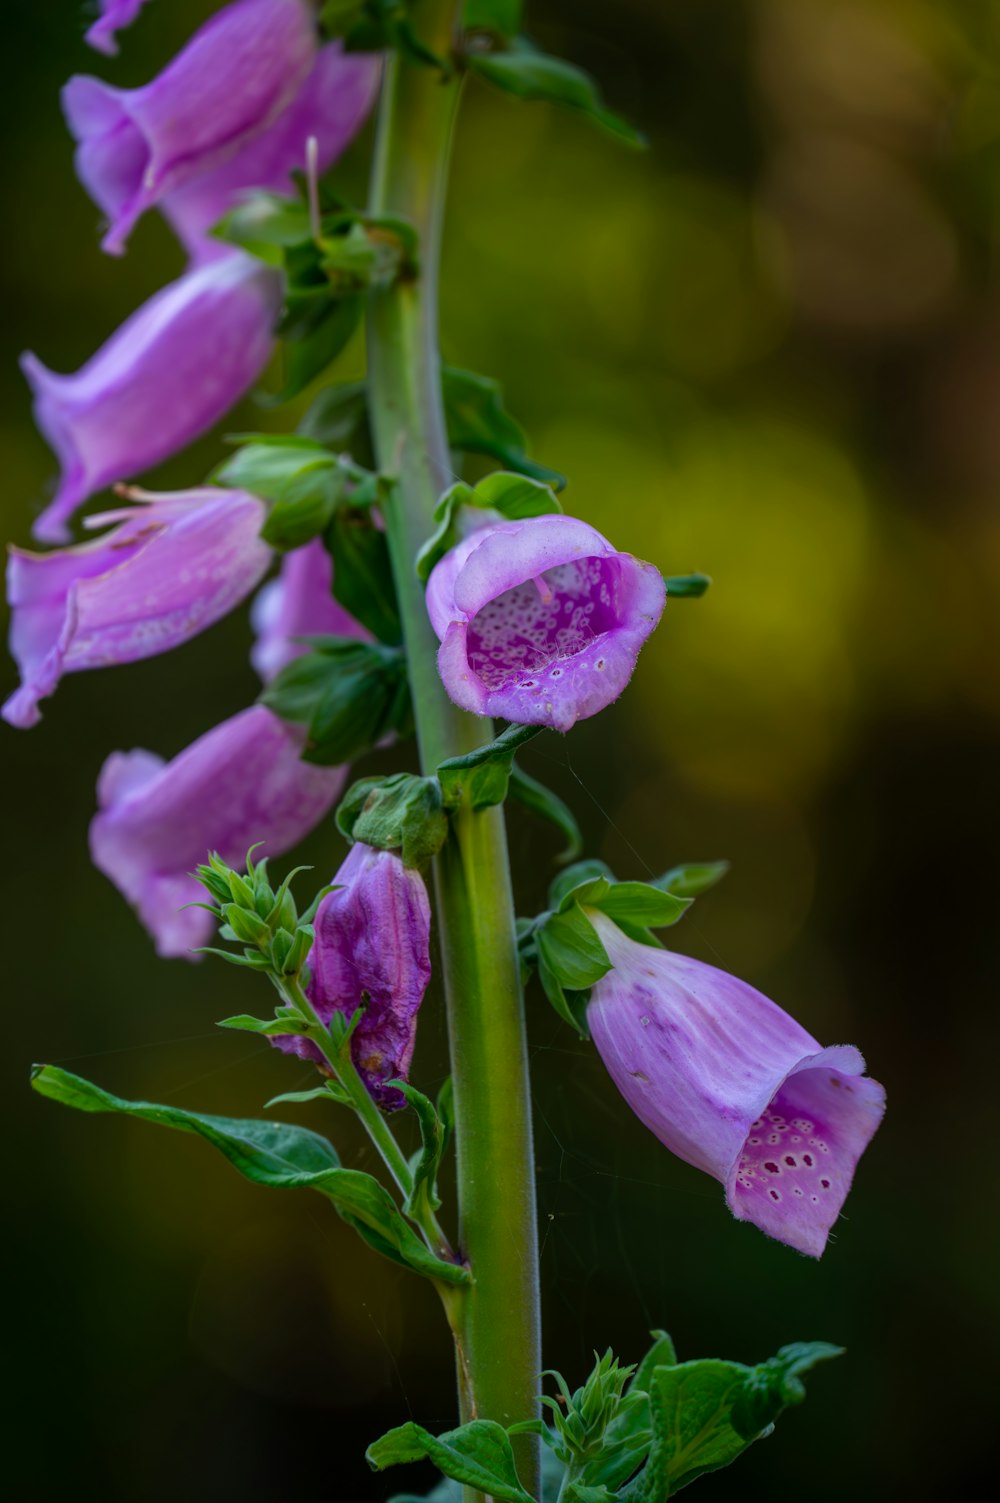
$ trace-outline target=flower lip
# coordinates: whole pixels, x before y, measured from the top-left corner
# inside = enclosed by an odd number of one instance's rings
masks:
[[[552,514],[520,521],[489,524],[465,538],[431,571],[426,600],[432,624],[442,641],[438,667],[452,700],[472,712],[568,730],[578,719],[598,712],[618,697],[632,673],[639,650],[659,619],[667,596],[662,578],[653,567],[617,550],[594,528],[574,518]]]

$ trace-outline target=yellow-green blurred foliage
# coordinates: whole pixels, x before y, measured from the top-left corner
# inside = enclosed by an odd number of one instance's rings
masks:
[[[468,88],[456,146],[442,297],[445,357],[501,379],[538,457],[571,477],[565,505],[668,573],[707,571],[715,582],[703,601],[671,603],[622,703],[565,739],[547,737],[525,761],[578,808],[591,851],[636,877],[683,859],[731,858],[733,873],[674,933],[671,941],[760,985],[827,1042],[857,1041],[891,1104],[827,1256],[817,1267],[728,1219],[718,1187],[671,1159],[627,1113],[589,1050],[574,1045],[538,995],[531,995],[548,1361],[580,1379],[596,1346],[636,1357],[651,1325],[671,1327],[683,1352],[757,1359],[796,1337],[844,1341],[849,1358],[814,1377],[810,1402],[732,1472],[699,1483],[700,1497],[937,1498],[970,1485],[986,1431],[975,1368],[996,1329],[995,1093],[1000,591],[1000,8],[990,0],[537,0],[527,8],[537,38],[601,76],[609,102],[649,133],[650,152],[630,154],[577,117]],[[385,1499],[394,1488],[364,1469],[362,1447],[390,1422],[451,1423],[450,1355],[430,1291],[367,1252],[322,1204],[253,1191],[193,1143],[122,1123],[76,1119],[26,1095],[28,1059],[55,1058],[120,1092],[247,1116],[297,1080],[289,1061],[211,1030],[215,1018],[256,1005],[240,972],[162,962],[85,853],[95,775],[107,751],[139,744],[170,754],[255,694],[243,614],[166,659],[66,681],[35,732],[4,732],[9,1146],[19,1193],[11,1300],[19,1341],[9,1368],[32,1472],[25,1495],[95,1499]],[[57,369],[74,369],[138,301],[179,270],[181,257],[161,224],[143,223],[123,261],[99,255],[95,211],[75,182],[56,91],[72,70],[138,83],[163,63],[211,6],[203,0],[150,4],[110,66],[82,48],[77,0],[7,0],[4,274],[9,288],[0,405],[5,533],[23,543],[52,469],[14,360],[28,346]],[[511,832],[522,912],[542,902],[553,838],[515,812]],[[415,1078],[433,1086],[446,1068],[440,1001],[426,1005]],[[164,467],[157,482],[197,483],[221,453],[217,435]],[[348,1122],[328,1124],[349,1163],[371,1162]],[[340,854],[329,829],[307,846],[324,879]],[[248,404],[228,430],[295,420]],[[363,195],[366,142],[345,163],[343,182]],[[364,369],[360,340],[343,361],[345,377]]]

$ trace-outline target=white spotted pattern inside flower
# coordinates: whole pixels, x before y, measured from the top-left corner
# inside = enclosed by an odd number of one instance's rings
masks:
[[[469,624],[467,641],[469,665],[488,690],[495,690],[516,682],[529,689],[562,677],[564,663],[620,624],[618,604],[620,570],[614,558],[590,557],[558,566],[496,597],[480,610]],[[596,671],[603,669],[603,659],[597,658],[592,665]]]
[[[782,1088],[759,1119],[753,1123],[741,1156],[736,1178],[737,1193],[765,1197],[777,1204],[787,1200],[819,1207],[832,1188],[831,1152],[827,1127],[812,1115],[804,1116],[789,1099]]]

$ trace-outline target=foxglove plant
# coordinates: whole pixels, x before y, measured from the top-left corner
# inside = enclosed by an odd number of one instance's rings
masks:
[[[428,1457],[470,1503],[652,1503],[736,1457],[804,1394],[801,1375],[839,1350],[820,1342],[792,1344],[755,1368],[715,1360],[680,1363],[664,1332],[635,1367],[604,1355],[582,1387],[540,1397],[538,1240],[522,981],[533,977],[562,1020],[593,1042],[627,1102],[672,1152],[721,1181],[733,1213],[800,1252],[820,1256],[885,1100],[853,1046],[826,1047],[749,984],[662,948],[657,936],[723,873],[721,865],[676,867],[654,883],[623,881],[592,860],[557,876],[545,912],[515,920],[502,808],[509,797],[555,823],[575,854],[582,844],[571,810],[515,763],[526,741],[600,713],[624,692],[668,598],[702,594],[706,576],[665,577],[560,507],[562,477],[527,458],[524,436],[485,377],[440,367],[436,328],[437,284],[449,150],[462,78],[471,74],[516,96],[568,103],[631,145],[638,135],[603,105],[593,80],[517,35],[521,7],[508,1],[237,0],[216,12],[152,82],[132,91],[77,77],[63,96],[82,182],[110,219],[104,249],[120,252],[140,215],[158,207],[188,252],[188,271],[139,310],[75,376],[57,376],[26,356],[38,421],[61,461],[60,489],[34,529],[43,542],[67,542],[71,517],[88,498],[155,465],[210,428],[261,375],[278,334],[285,362],[285,400],[324,380],[297,434],[252,434],[191,491],[158,496],[117,486],[132,505],[89,519],[111,529],[92,541],[44,554],[11,551],[12,649],[23,680],[2,711],[16,727],[32,726],[63,673],[143,658],[190,639],[253,592],[277,554],[281,565],[251,607],[262,696],[168,761],[142,749],[111,754],[100,776],[90,851],[167,957],[210,952],[271,982],[274,1011],[221,1020],[317,1067],[316,1086],[275,1099],[354,1111],[379,1153],[389,1181],[341,1165],[332,1143],[305,1128],[132,1102],[52,1066],[35,1067],[36,1090],[82,1110],[121,1113],[200,1135],[255,1183],[317,1190],[372,1248],[435,1285],[454,1341],[461,1424],[440,1437],[410,1421],[369,1446],[373,1469]],[[276,886],[268,866],[331,814],[353,763],[374,747],[401,749],[414,731],[422,771],[361,778],[342,797],[334,822],[350,847],[333,880],[300,909],[289,872]],[[434,1102],[411,1079],[419,1016],[432,973],[428,872],[453,1071]],[[360,125],[380,85],[370,204],[355,210],[321,177]],[[365,383],[339,386],[324,378],[365,312],[369,367]],[[109,52],[143,0],[104,0],[87,40]],[[452,481],[453,450],[482,453],[504,466],[473,485]],[[454,1139],[458,1207],[442,1205],[438,1168]],[[420,1123],[420,1151],[404,1153],[395,1121],[409,1109]]]

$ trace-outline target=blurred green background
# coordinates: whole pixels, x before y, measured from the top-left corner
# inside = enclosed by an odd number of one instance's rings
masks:
[[[824,1260],[817,1266],[728,1218],[718,1186],[671,1158],[625,1109],[591,1050],[574,1044],[537,992],[530,995],[548,1363],[581,1380],[595,1346],[638,1357],[652,1325],[671,1329],[683,1354],[759,1359],[797,1337],[841,1341],[849,1356],[812,1377],[810,1401],[733,1469],[698,1483],[702,1500],[958,1495],[983,1463],[994,1420],[981,1369],[997,1334],[995,1157],[1000,568],[1000,5],[884,0],[535,0],[528,13],[537,38],[600,75],[608,101],[648,131],[652,150],[632,155],[575,116],[469,88],[457,142],[443,293],[443,346],[449,361],[500,377],[539,457],[572,477],[566,505],[669,573],[706,570],[715,582],[704,600],[671,605],[624,700],[565,739],[547,736],[524,762],[575,804],[592,852],[631,877],[686,859],[731,858],[732,874],[674,933],[675,944],[758,984],[826,1042],[857,1041],[891,1104]],[[364,1444],[411,1415],[433,1428],[453,1421],[450,1353],[431,1289],[367,1252],[319,1198],[273,1195],[247,1185],[198,1142],[110,1119],[83,1119],[28,1094],[29,1060],[56,1060],[120,1093],[244,1116],[300,1081],[290,1061],[212,1024],[255,1003],[242,972],[159,960],[116,892],[87,863],[95,775],[108,751],[140,745],[170,755],[255,695],[243,612],[170,657],[66,680],[34,732],[4,730],[8,1201],[9,1418],[29,1469],[21,1496],[122,1500],[383,1500],[404,1480],[369,1476]],[[120,262],[98,253],[95,210],[75,181],[57,91],[71,71],[97,71],[124,85],[151,77],[211,7],[203,0],[150,4],[110,65],[82,46],[79,0],[6,0],[4,316],[0,390],[4,532],[22,544],[54,469],[14,361],[23,348],[69,371],[182,262],[164,226],[148,215]],[[541,904],[555,839],[515,810],[511,835],[522,912]],[[426,1001],[414,1078],[431,1088],[445,1071],[440,998]],[[222,452],[215,436],[161,469],[157,484],[196,484]],[[304,848],[325,878],[341,856],[331,827]],[[348,1164],[371,1164],[347,1120],[328,1124]],[[361,198],[367,141],[359,142],[340,178]],[[227,429],[282,421],[246,405]],[[346,377],[361,372],[360,342],[342,362]]]

